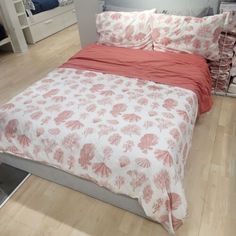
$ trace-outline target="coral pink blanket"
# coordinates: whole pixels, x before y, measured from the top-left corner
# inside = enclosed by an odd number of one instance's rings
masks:
[[[168,52],[156,52],[113,47],[92,44],[75,55],[66,63],[62,67],[68,68],[83,69],[119,75],[124,76],[137,78],[163,84],[175,86],[191,90],[191,91],[195,92],[198,97],[199,109],[200,114],[209,111],[212,105],[211,92],[211,79],[209,69],[205,59],[199,56],[190,54],[184,54]]]

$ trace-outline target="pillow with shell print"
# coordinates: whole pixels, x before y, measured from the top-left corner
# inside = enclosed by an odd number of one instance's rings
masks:
[[[98,43],[103,45],[121,47],[137,49],[152,50],[153,43],[152,41],[150,20],[151,16],[155,13],[155,9],[151,10],[136,12],[118,12],[108,11],[97,15],[96,21],[97,31],[99,36]]]
[[[198,54],[210,60],[217,60],[220,58],[219,45],[218,41],[221,33],[223,29],[227,15],[226,13],[217,15],[200,18],[188,16],[180,16],[160,14],[153,14],[151,18],[152,37],[155,51],[170,51],[191,53]]]

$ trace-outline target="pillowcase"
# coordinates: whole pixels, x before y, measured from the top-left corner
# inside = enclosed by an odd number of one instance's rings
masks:
[[[175,51],[199,54],[207,59],[216,60],[220,58],[219,45],[218,43],[220,35],[224,25],[227,14],[223,14],[200,18],[193,17],[189,16],[181,16],[158,14],[153,14],[151,18],[152,36],[154,43],[154,50],[169,51]]]
[[[96,23],[97,27],[97,31],[99,35],[98,43],[109,46],[123,47],[128,48],[139,49],[152,50],[152,43],[151,30],[150,19],[153,13],[155,13],[155,9],[151,10],[138,12],[113,12],[111,11],[102,13],[97,15]]]

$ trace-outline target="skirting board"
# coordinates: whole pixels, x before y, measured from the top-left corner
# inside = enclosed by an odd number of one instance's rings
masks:
[[[65,172],[64,171],[29,160],[13,156],[14,155],[4,154],[0,153],[0,162],[2,162],[9,165],[28,172],[34,175],[38,176],[42,178],[70,188],[104,202],[128,211],[135,214],[145,218],[148,218],[140,204],[139,204],[137,199],[134,199],[124,195],[116,194],[104,188],[99,186],[96,184],[78,177]]]

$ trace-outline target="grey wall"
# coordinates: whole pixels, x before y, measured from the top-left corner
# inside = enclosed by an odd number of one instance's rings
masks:
[[[175,13],[185,15],[199,15],[199,14],[204,8],[209,7],[209,6],[213,8],[215,13],[217,12],[220,0],[106,0],[106,4],[121,7],[128,7],[136,9],[144,9],[157,8],[160,12],[164,10],[166,10],[170,12],[171,13]]]
[[[93,43],[97,40],[96,25],[96,14],[100,13],[103,9],[104,1],[96,0],[75,0],[74,3],[75,3],[76,13],[78,21],[79,30],[80,34],[80,38],[81,46],[84,47],[88,45],[89,44]]]

